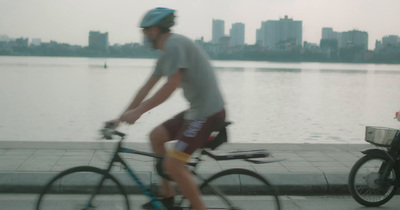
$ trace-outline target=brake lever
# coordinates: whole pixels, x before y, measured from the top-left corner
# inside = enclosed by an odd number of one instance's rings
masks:
[[[115,130],[117,126],[116,127],[116,123],[112,122],[106,122],[106,124],[104,128],[100,130],[100,134],[102,135],[102,139],[112,140],[113,139],[113,135],[116,135],[122,138],[126,137],[125,136],[125,134],[116,130]]]
[[[112,140],[113,138],[112,136],[117,132],[114,130],[116,126],[116,123],[112,122],[106,122],[104,128],[100,130],[100,134],[102,135],[102,139]]]
[[[102,129],[101,128],[100,133],[102,137],[102,139],[112,140],[113,139],[112,136],[114,134],[114,130],[110,128],[108,128],[106,127]]]

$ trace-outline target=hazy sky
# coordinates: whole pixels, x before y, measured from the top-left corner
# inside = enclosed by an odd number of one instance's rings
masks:
[[[183,34],[193,39],[203,38],[207,41],[211,40],[211,34],[212,18],[225,20],[225,33],[229,34],[232,23],[241,22],[245,24],[245,43],[250,44],[255,44],[255,32],[261,25],[261,21],[272,20],[277,20],[287,15],[295,20],[303,20],[303,41],[319,43],[322,27],[332,27],[334,31],[342,32],[354,29],[369,32],[369,49],[374,49],[376,39],[381,40],[384,35],[400,35],[400,0],[0,0],[0,35],[7,35],[13,38],[23,37],[28,38],[41,38],[44,43],[52,40],[63,43],[76,44],[84,46],[88,46],[88,35],[90,30],[109,32],[109,44],[122,44],[142,41],[142,35],[138,25],[145,12],[152,8],[160,6],[176,9],[177,24],[172,31]]]

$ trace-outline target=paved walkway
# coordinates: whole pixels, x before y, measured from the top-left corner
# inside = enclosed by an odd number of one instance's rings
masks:
[[[363,155],[359,151],[374,147],[367,144],[352,145],[336,144],[225,144],[215,152],[221,152],[265,148],[272,152],[274,158],[286,160],[267,164],[253,164],[239,160],[227,161],[204,161],[199,168],[199,172],[207,176],[217,171],[229,168],[240,167],[256,171],[262,174],[272,183],[277,186],[282,194],[335,194],[342,193],[347,194],[347,180],[349,172],[354,163]],[[60,171],[74,166],[85,165],[104,167],[109,159],[110,154],[115,143],[111,142],[11,142],[1,141],[0,146],[0,192],[37,192],[46,181]],[[151,158],[136,155],[124,154],[128,162],[146,183],[154,183],[158,181],[158,177],[154,172]],[[121,165],[116,165],[113,169],[115,175],[122,179],[124,184],[133,185],[131,181],[126,181],[127,175]],[[126,142],[127,147],[145,151],[150,151],[148,144]]]

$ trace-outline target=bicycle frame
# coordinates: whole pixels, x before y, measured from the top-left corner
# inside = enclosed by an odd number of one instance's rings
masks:
[[[122,147],[122,143],[126,135],[114,130],[109,131],[107,130],[103,133],[107,134],[116,135],[121,138],[118,143],[110,163],[105,171],[106,173],[110,173],[114,162],[119,162],[125,167],[133,181],[138,185],[143,194],[145,194],[150,200],[153,206],[158,210],[162,209],[163,205],[150,190],[149,188],[142,183],[140,179],[119,154],[120,153],[136,154],[155,158],[159,160],[158,162],[163,159],[162,155],[146,152],[136,150]],[[198,164],[202,161],[201,156],[206,155],[216,160],[225,160],[240,159],[257,164],[258,164],[282,161],[280,160],[266,161],[250,160],[253,158],[262,158],[270,156],[270,154],[264,150],[240,151],[234,152],[233,151],[234,155],[230,154],[226,155],[216,155],[209,151],[203,149],[197,156],[193,157],[195,161],[193,162],[189,162],[185,165],[192,167],[188,170],[195,176],[204,182],[205,180],[203,177],[196,173],[196,169]],[[226,196],[222,191],[215,187],[208,185],[212,191],[225,201],[228,206],[233,207],[232,203]],[[95,191],[92,195],[88,203],[87,208],[91,207],[91,203],[96,194],[98,194],[107,176],[104,176],[100,181]],[[220,138],[211,148],[212,149],[218,147],[221,143],[226,142],[227,139]],[[158,174],[164,178],[165,178],[162,170],[157,169]],[[110,135],[105,139],[113,139]],[[225,132],[225,138],[226,138],[226,131],[223,131],[223,135]],[[249,152],[253,154],[245,153]],[[229,125],[230,123],[225,124]]]
[[[106,172],[110,172],[113,162],[120,162],[127,170],[131,177],[138,185],[141,190],[145,195],[149,197],[154,207],[161,210],[163,206],[160,201],[156,200],[156,196],[151,193],[150,189],[143,184],[134,172],[124,160],[119,155],[119,153],[137,154],[155,158],[159,160],[163,159],[163,156],[152,153],[145,152],[127,148],[121,147],[122,140],[118,143],[117,149],[111,162]],[[191,173],[204,182],[205,179],[201,176],[195,172],[196,167],[199,162],[202,161],[201,157],[205,152],[201,152],[198,157],[194,158],[198,161],[186,164],[193,167]],[[232,202],[227,199],[224,193],[217,188],[209,185],[210,189],[220,196],[230,207],[234,207],[233,206]]]
[[[140,179],[119,154],[120,153],[136,154],[155,158],[160,160],[164,157],[162,155],[146,152],[136,150],[122,147],[122,141],[125,139],[122,136],[121,139],[117,146],[110,163],[105,171],[110,174],[114,162],[120,162],[126,169],[128,173],[132,179],[139,187],[142,193],[147,196],[150,200],[153,206],[158,210],[162,210],[163,206],[161,202],[157,200],[157,198],[151,191],[148,187],[144,185]],[[102,186],[107,176],[104,176],[100,181],[96,189],[92,195],[88,203],[86,209],[90,209],[93,198],[99,193]],[[201,160],[200,156],[207,153],[201,152],[198,157],[196,157],[197,162],[193,163],[188,163],[188,165],[193,167],[193,170],[190,170],[192,174],[203,181],[206,180],[194,171],[197,165]],[[231,207],[234,205],[226,198],[225,194],[218,189],[212,186],[208,186],[217,194]]]
[[[161,210],[163,207],[163,205],[151,191],[148,187],[144,185],[140,179],[127,163],[124,160],[118,153],[136,154],[155,158],[159,160],[163,159],[162,155],[146,152],[136,150],[122,147],[122,142],[125,138],[121,135],[121,139],[118,144],[113,155],[110,163],[105,171],[106,173],[110,173],[111,169],[112,169],[113,163],[118,162],[122,164],[126,169],[131,178],[139,187],[142,193],[148,197],[156,210]],[[191,173],[204,182],[205,179],[201,176],[197,174],[195,170],[198,163],[202,161],[201,156],[205,154],[208,155],[213,155],[203,150],[199,155],[195,158],[196,162],[188,163],[187,165],[192,167]],[[106,175],[100,181],[90,199],[86,207],[88,209],[90,209],[92,201],[96,195],[100,192],[102,186],[106,178]],[[231,207],[233,206],[232,202],[226,198],[226,195],[219,189],[209,185],[210,189],[219,196]],[[221,161],[228,158],[222,157]]]

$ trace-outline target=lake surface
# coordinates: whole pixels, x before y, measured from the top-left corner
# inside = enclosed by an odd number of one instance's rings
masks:
[[[363,143],[365,126],[369,125],[399,128],[400,124],[394,120],[394,113],[400,110],[400,65],[320,63],[289,63],[234,61],[213,61],[225,99],[229,120],[234,122],[229,128],[230,142],[258,143]],[[56,57],[14,57],[0,56],[0,141],[95,141],[98,137],[98,130],[104,122],[120,115],[144,81],[149,77],[155,64],[155,60],[149,59],[64,58]],[[129,133],[128,141],[145,142],[151,129],[174,114],[183,110],[188,106],[179,89],[167,102],[145,114],[135,125],[122,127],[121,131]],[[105,62],[109,68],[104,69]]]

